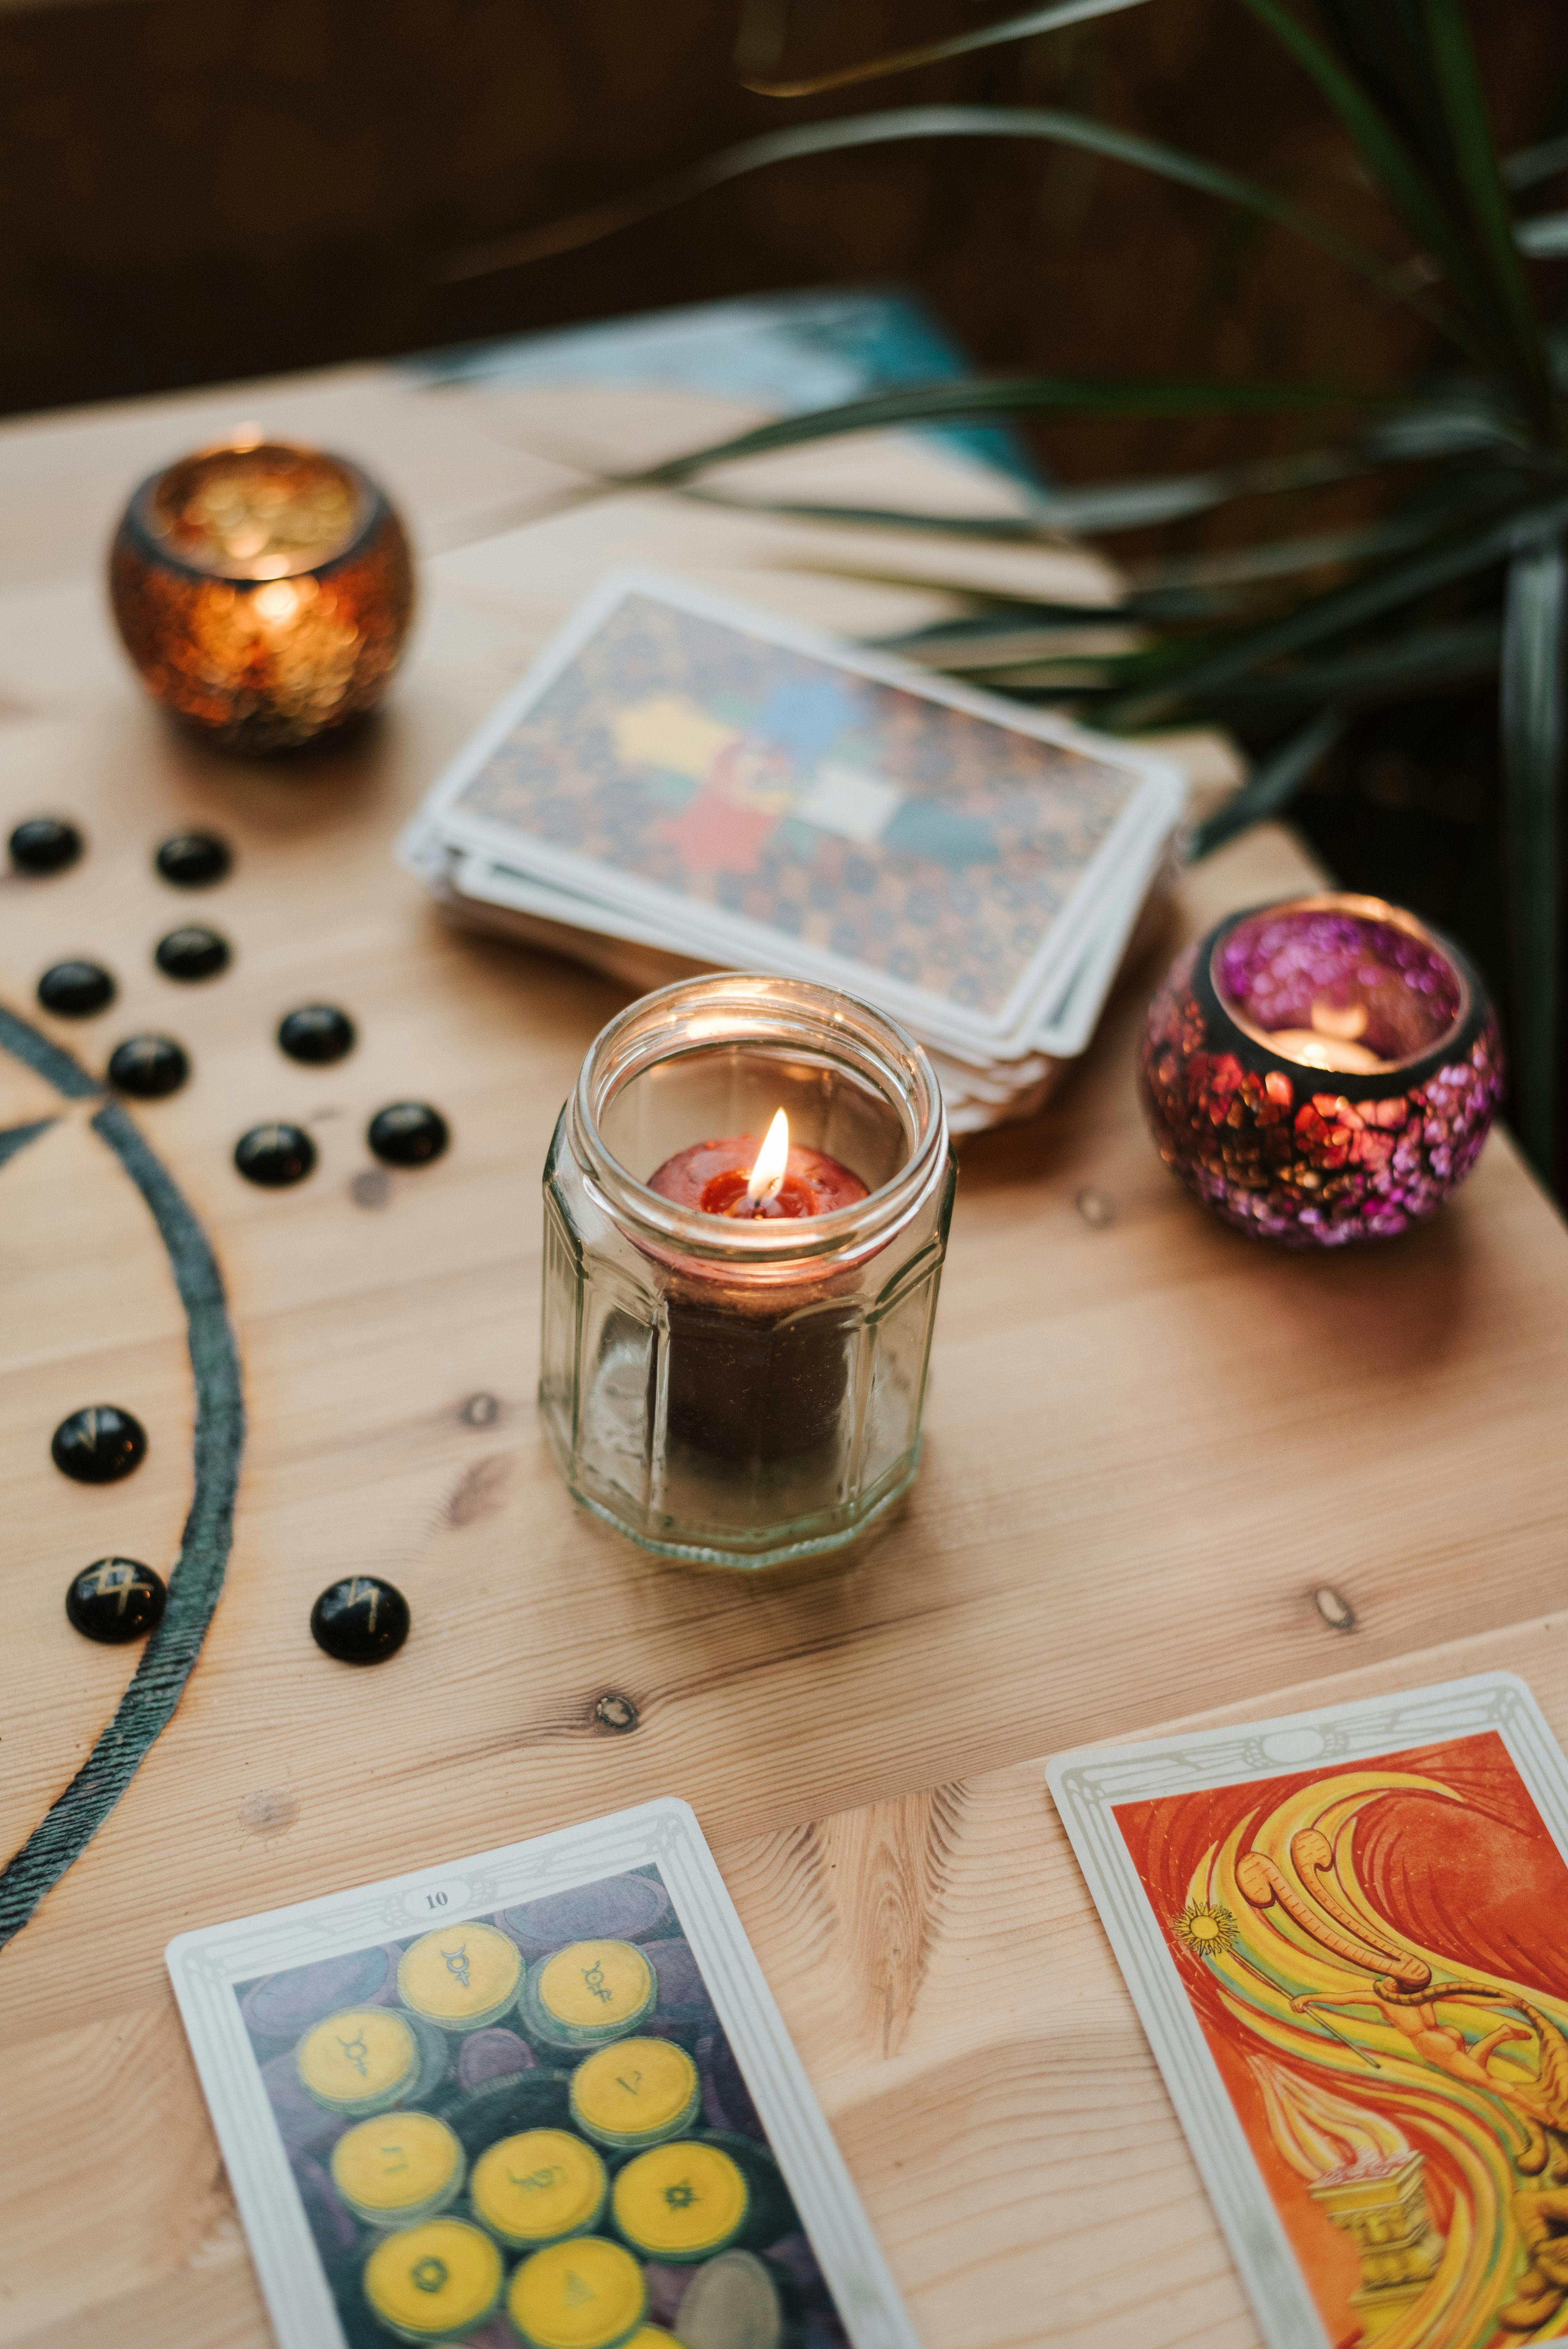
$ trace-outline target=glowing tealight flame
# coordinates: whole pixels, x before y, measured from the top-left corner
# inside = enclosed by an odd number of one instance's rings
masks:
[[[748,1178],[746,1198],[754,1206],[775,1199],[782,1185],[787,1170],[789,1147],[789,1123],[785,1111],[781,1107],[776,1113]]]
[[[280,580],[260,587],[252,599],[253,607],[264,619],[276,624],[285,623],[294,616],[299,602],[298,593],[294,585],[287,580]]]
[[[1368,1012],[1365,1004],[1353,1004],[1343,1009],[1336,1009],[1323,999],[1314,999],[1311,1009],[1311,1027],[1321,1035],[1354,1041],[1364,1035],[1368,1024]]]
[[[1368,1027],[1368,1013],[1365,1005],[1353,1005],[1340,1011],[1322,999],[1315,999],[1311,1008],[1311,1028],[1306,1030],[1290,1029],[1273,1031],[1267,1040],[1276,1051],[1304,1066],[1330,1071],[1364,1074],[1379,1071],[1391,1064],[1357,1040]]]

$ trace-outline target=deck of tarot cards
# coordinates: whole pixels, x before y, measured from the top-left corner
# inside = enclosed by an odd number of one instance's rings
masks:
[[[900,1020],[931,1052],[958,1133],[1026,1114],[1043,1100],[1058,1066],[1085,1049],[1144,905],[1171,858],[1185,805],[1185,779],[1171,762],[658,574],[619,572],[602,582],[436,784],[400,842],[400,856],[456,917],[582,959],[644,989],[713,967],[778,972],[845,988]]]

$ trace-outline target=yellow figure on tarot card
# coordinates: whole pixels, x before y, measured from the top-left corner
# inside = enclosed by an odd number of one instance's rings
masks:
[[[1568,1872],[1500,1737],[1489,1731],[1380,1762],[1119,1806],[1118,1825],[1181,1953],[1184,1984],[1332,2341],[1392,2349],[1490,2349],[1568,2335],[1568,1960],[1560,1921],[1568,1910]]]

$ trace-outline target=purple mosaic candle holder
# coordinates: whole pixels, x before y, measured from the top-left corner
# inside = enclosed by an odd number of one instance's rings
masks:
[[[1501,1040],[1489,1000],[1464,956],[1409,915],[1373,897],[1327,892],[1232,915],[1172,964],[1149,1009],[1140,1059],[1144,1103],[1163,1160],[1193,1194],[1238,1228],[1292,1248],[1328,1247],[1395,1236],[1432,1213],[1470,1172],[1496,1113],[1503,1086]]]

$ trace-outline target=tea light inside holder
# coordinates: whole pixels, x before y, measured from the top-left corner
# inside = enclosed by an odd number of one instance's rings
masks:
[[[1238,1227],[1293,1247],[1330,1247],[1395,1235],[1429,1215],[1460,1185],[1477,1158],[1502,1094],[1502,1063],[1497,1024],[1478,978],[1460,951],[1411,915],[1374,897],[1326,891],[1232,916],[1173,963],[1149,1011],[1140,1061],[1145,1106],[1163,1159],[1192,1192]]]
[[[904,1031],[855,999],[798,980],[726,973],[683,982],[634,1003],[596,1039],[558,1123],[546,1166],[541,1412],[557,1462],[574,1495],[644,1547],[695,1562],[754,1568],[836,1548],[853,1540],[907,1489],[917,1469],[927,1361],[955,1176],[939,1087],[925,1054]]]
[[[186,457],[138,487],[122,516],[109,556],[110,603],[126,647],[152,695],[180,718],[232,748],[264,752],[297,747],[369,709],[378,700],[397,664],[414,608],[414,582],[409,545],[400,521],[378,484],[348,459],[242,432],[232,441]]]

